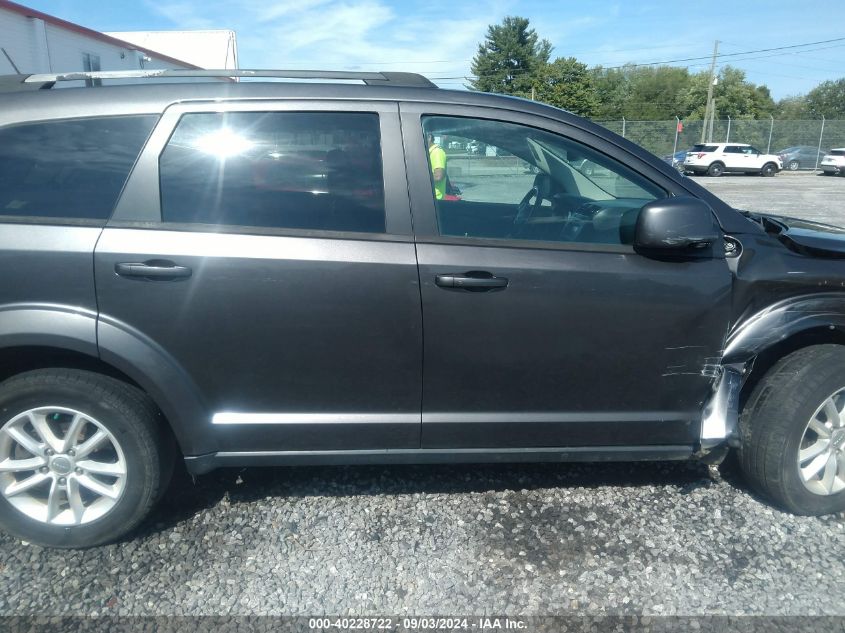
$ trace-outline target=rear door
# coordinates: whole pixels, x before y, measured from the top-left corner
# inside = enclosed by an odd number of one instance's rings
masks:
[[[702,257],[663,260],[637,254],[631,245],[638,211],[648,201],[681,192],[673,181],[591,134],[546,119],[491,109],[401,104],[419,264],[425,326],[422,447],[514,448],[519,447],[626,447],[647,445],[690,446],[699,439],[701,408],[711,390],[729,318],[731,278],[720,243]],[[425,144],[426,134],[447,153],[447,175],[460,196],[435,200]],[[594,165],[590,177],[577,168],[586,160]],[[477,145],[483,149],[476,154],[461,148]]]
[[[728,145],[723,149],[723,159],[725,164],[726,170],[731,171],[744,171],[742,170],[753,168],[749,155],[743,152],[744,147]]]
[[[419,445],[422,335],[419,292],[396,104],[373,105],[353,102],[252,102],[248,103],[184,104],[168,108],[147,146],[98,245],[95,258],[101,345],[122,330],[171,356],[206,405],[206,417],[201,427],[221,450],[238,452],[415,447]]]
[[[2,344],[18,346],[54,344],[58,348],[70,347],[92,355],[96,354],[96,301],[92,257],[95,245],[134,163],[157,120],[155,115],[118,115],[33,121],[20,120],[19,116],[50,116],[43,111],[38,113],[3,112],[0,116],[0,269],[0,332]]]

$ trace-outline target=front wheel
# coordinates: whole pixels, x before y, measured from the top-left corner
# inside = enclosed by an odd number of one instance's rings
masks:
[[[163,431],[157,410],[142,393],[120,381],[92,372],[65,369],[33,370],[0,383],[0,526],[24,540],[46,546],[69,548],[89,547],[116,540],[137,526],[147,514],[165,485],[169,472],[169,436]]]
[[[778,170],[777,166],[772,163],[766,163],[761,170],[762,176],[767,177],[771,177],[775,176]]]
[[[802,349],[787,356],[777,363],[754,388],[741,415],[739,459],[747,480],[759,492],[787,511],[803,515],[821,515],[845,511],[845,347],[838,345],[818,345]]]
[[[787,168],[791,171],[795,171],[799,170],[800,166],[800,164],[798,160],[792,160],[787,164]]]

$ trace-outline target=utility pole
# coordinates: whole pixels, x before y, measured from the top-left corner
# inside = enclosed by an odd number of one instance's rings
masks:
[[[715,77],[715,68],[718,55],[718,48],[720,43],[717,39],[714,43],[714,47],[709,76],[707,99],[703,121],[701,138],[700,142],[704,143],[706,139],[706,133],[709,121],[711,121],[713,116],[713,92]]]

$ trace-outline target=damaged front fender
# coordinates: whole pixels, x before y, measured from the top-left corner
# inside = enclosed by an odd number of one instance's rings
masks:
[[[722,445],[738,446],[739,399],[742,387],[757,356],[771,347],[803,333],[822,330],[837,330],[845,332],[845,293],[825,293],[790,298],[779,302],[756,313],[739,324],[728,335],[713,393],[703,409],[700,440],[702,457]]]
[[[749,361],[768,348],[798,334],[814,330],[836,330],[845,331],[845,293],[822,293],[795,297],[781,301],[756,313],[736,326],[728,337],[722,359],[722,364],[728,364]]]
[[[701,452],[705,453],[726,442],[733,444],[737,434],[740,393],[746,371],[746,365],[741,363],[721,366],[719,378],[715,385],[713,394],[703,410],[701,432]]]

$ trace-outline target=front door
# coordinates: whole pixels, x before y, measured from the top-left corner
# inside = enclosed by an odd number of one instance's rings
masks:
[[[638,254],[631,247],[638,210],[649,201],[673,194],[671,179],[646,177],[649,168],[631,155],[624,164],[607,154],[623,153],[585,132],[544,121],[502,112],[483,115],[456,107],[433,112],[423,105],[402,105],[420,272],[424,328],[423,447],[540,447],[690,445],[699,437],[701,407],[711,390],[729,316],[731,277],[719,243],[706,256],[664,262]],[[450,192],[436,196],[436,172],[431,169],[426,156],[444,151]]]
[[[151,138],[113,218],[102,235],[96,251],[96,279],[102,334],[120,327],[172,358],[206,403],[205,431],[221,450],[238,452],[415,447],[419,445],[422,330],[418,281],[399,132],[397,106],[347,103],[254,103],[246,104],[182,105],[169,109]]]

